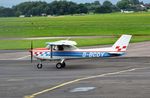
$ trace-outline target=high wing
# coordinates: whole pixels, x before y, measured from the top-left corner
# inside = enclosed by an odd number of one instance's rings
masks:
[[[65,45],[74,46],[78,44],[74,41],[64,40],[59,40],[61,41],[51,42],[46,42],[46,44],[51,45]]]
[[[47,48],[50,48],[52,45],[54,49],[55,48],[54,50],[65,50],[65,51],[69,50],[73,50],[77,49],[76,45],[78,44],[74,41],[66,40],[59,40],[61,41],[50,42],[46,42],[47,46]]]

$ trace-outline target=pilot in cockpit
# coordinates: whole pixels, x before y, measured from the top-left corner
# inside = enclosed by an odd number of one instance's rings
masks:
[[[64,49],[65,48],[61,45],[56,45],[58,46],[53,46],[53,50],[59,51],[63,51]]]
[[[59,51],[63,51],[64,49],[65,48],[61,45],[58,45],[57,47]]]

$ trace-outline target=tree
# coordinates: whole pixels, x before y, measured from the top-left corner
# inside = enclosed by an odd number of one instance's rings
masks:
[[[95,2],[91,4],[97,5],[99,5],[97,6],[101,5],[99,1],[93,1]]]
[[[147,8],[143,6],[141,6],[145,4],[143,2],[139,2],[139,0],[124,0],[118,1],[116,5],[114,5],[109,1],[108,0],[104,1],[102,5],[100,3],[98,0],[91,3],[82,3],[78,4],[74,2],[65,0],[55,0],[54,2],[48,3],[40,1],[24,2],[10,8],[0,7],[0,17],[21,16],[20,15],[30,16],[33,15],[33,16],[50,15],[68,15],[79,14],[86,13],[84,14],[91,13],[110,13],[120,11],[120,9],[126,10],[139,11],[146,11],[148,9],[148,5]]]
[[[76,3],[69,1],[54,1],[50,3],[49,6],[50,9],[49,12],[51,15],[62,15],[73,14],[77,13],[78,5]]]
[[[99,1],[95,1],[92,3],[87,3],[83,4],[87,7],[88,11],[88,13],[95,13],[95,10],[102,5],[100,3]]]
[[[69,5],[68,9],[68,13],[72,15],[77,13],[78,5],[76,3],[72,2],[70,2]]]
[[[37,1],[35,2],[25,2],[15,6],[13,7],[14,11],[15,9],[16,15],[20,16],[18,15],[22,15],[31,16],[29,15],[39,16],[43,13],[47,14],[49,12],[47,12],[49,8],[46,2]]]
[[[109,7],[112,8],[113,4],[111,2],[106,0],[106,1],[103,2],[103,6],[105,7]]]
[[[140,4],[139,0],[130,0],[129,2],[133,5],[135,5]]]
[[[0,7],[0,17],[10,17],[14,16],[14,12],[13,9],[9,8]]]
[[[118,2],[117,1],[117,6],[121,9],[126,10],[139,11],[145,11],[148,10],[144,7],[140,5],[144,3],[143,2],[139,2],[139,0],[122,0]]]
[[[113,10],[115,6],[109,1],[104,1],[102,6],[96,9],[96,13],[111,13]]]
[[[116,5],[117,5],[117,7],[121,8],[119,9],[124,9],[124,10],[129,8],[130,7],[129,2],[128,0],[120,0],[122,1],[118,1]]]
[[[87,14],[85,13],[88,13],[88,11],[87,7],[83,4],[79,4],[78,7],[78,11],[77,12],[81,14],[83,13]]]

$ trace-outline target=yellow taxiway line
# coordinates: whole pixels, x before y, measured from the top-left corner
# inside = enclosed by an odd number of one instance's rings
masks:
[[[69,84],[71,84],[81,81],[89,79],[97,78],[106,76],[111,75],[121,74],[122,73],[134,71],[140,69],[146,69],[144,68],[132,68],[134,69],[129,69],[115,72],[103,74],[92,76],[81,78],[66,82],[53,87],[46,89],[36,93],[26,96],[23,97],[26,98],[34,98],[39,95],[45,93],[59,88],[65,86]]]

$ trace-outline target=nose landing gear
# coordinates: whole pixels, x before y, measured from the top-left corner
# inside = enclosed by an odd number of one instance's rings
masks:
[[[40,63],[37,64],[37,68],[40,69],[42,69],[43,66],[42,61],[41,59]]]
[[[38,69],[42,69],[43,65],[38,63],[37,66]]]

